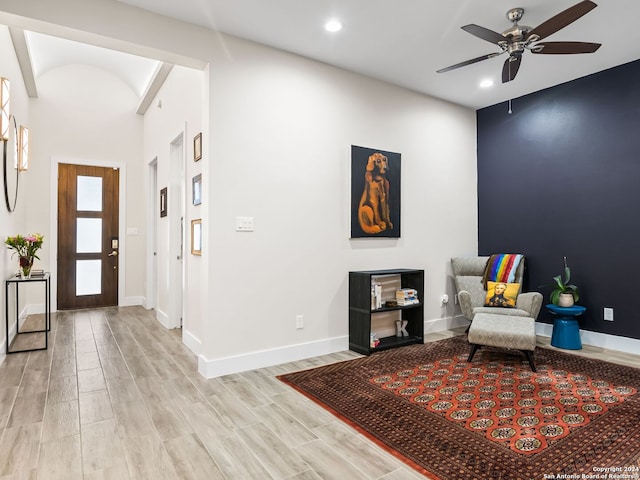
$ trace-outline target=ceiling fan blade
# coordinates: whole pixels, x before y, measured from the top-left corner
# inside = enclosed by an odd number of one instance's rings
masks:
[[[484,55],[480,57],[475,58],[456,64],[450,66],[436,71],[438,73],[442,73],[479,62],[488,59],[495,57],[500,55],[502,53],[492,53],[490,54]]]
[[[547,37],[572,23],[590,11],[598,5],[589,0],[585,0],[565,10],[549,19],[529,32],[528,38],[534,35],[540,40]]]
[[[491,43],[498,44],[501,42],[506,42],[507,40],[504,36],[499,33],[478,25],[473,24],[469,24],[461,27],[465,31],[475,36],[487,41]]]
[[[513,80],[516,76],[520,67],[522,58],[521,54],[508,57],[503,65],[502,78],[502,83],[506,83]]]
[[[592,53],[598,50],[601,44],[597,43],[581,42],[541,42],[543,43],[538,43],[531,48],[532,53],[537,54],[573,54]]]

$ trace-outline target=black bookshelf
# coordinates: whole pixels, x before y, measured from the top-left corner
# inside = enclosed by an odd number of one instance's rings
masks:
[[[375,352],[418,343],[424,343],[424,271],[409,269],[388,269],[386,270],[358,271],[349,272],[349,349],[365,355]],[[418,294],[419,304],[405,306],[385,307],[378,309],[371,309],[371,287],[374,277],[392,276],[390,275],[399,275],[401,288],[414,288]],[[376,348],[370,348],[371,320],[373,315],[391,311],[401,311],[401,320],[407,320],[407,327],[408,337],[398,337],[394,336],[379,338],[380,342]]]

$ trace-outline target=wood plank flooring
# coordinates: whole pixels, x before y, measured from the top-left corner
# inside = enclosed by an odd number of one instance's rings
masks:
[[[416,480],[425,478],[300,394],[278,381],[275,375],[358,357],[356,353],[344,352],[208,380],[197,374],[197,358],[181,343],[179,330],[167,331],[154,318],[155,312],[138,307],[127,307],[53,313],[48,350],[8,355],[0,368],[0,479],[150,479],[246,480],[289,479],[294,480],[345,479]],[[578,354],[639,365],[640,357],[587,347]],[[36,346],[43,341],[43,334],[20,335],[20,347]],[[463,329],[426,335],[429,342],[463,333]],[[42,316],[31,316],[28,323],[43,323]],[[548,347],[548,338],[538,340]]]

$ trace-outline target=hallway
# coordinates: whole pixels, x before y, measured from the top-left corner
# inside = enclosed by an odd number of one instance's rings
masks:
[[[197,357],[181,343],[178,330],[166,330],[154,319],[154,311],[135,306],[53,313],[49,350],[8,355],[0,368],[0,478],[61,479],[261,479],[413,479],[424,478],[307,399],[273,377],[279,374],[352,358],[358,354],[348,352],[207,380],[197,372]],[[30,317],[28,321],[43,321],[41,317]]]

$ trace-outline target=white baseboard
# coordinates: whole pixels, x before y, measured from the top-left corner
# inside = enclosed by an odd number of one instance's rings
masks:
[[[640,340],[631,338],[607,334],[580,329],[580,336],[582,344],[597,347],[604,348],[621,352],[636,354],[640,351]],[[552,337],[553,325],[540,322],[536,322],[536,334],[541,336]]]
[[[169,322],[168,315],[158,309],[156,309],[156,320],[158,320],[165,328],[169,329]]]
[[[209,359],[199,353],[198,369],[201,374],[207,378],[212,378],[304,359],[348,350],[348,336],[341,336],[312,342],[253,352],[222,358]],[[581,336],[583,344],[629,353],[637,353],[640,349],[640,340],[581,330]],[[470,323],[463,315],[440,318],[425,321],[425,334],[466,326]],[[201,348],[202,342],[192,335],[183,334],[183,342],[195,353]],[[550,337],[552,332],[552,325],[543,323],[536,323],[536,334]],[[386,329],[378,332],[379,336],[394,335],[396,331]]]
[[[119,301],[119,306],[123,307],[128,306],[137,306],[139,305],[144,306],[146,301],[145,297],[141,296],[132,296],[128,297],[125,297]]]
[[[18,322],[20,327],[22,327],[28,315],[31,314],[44,313],[44,303],[42,306],[42,312],[34,311],[32,312],[29,305],[25,306],[19,316]],[[7,338],[6,336],[1,339],[0,345],[1,350],[0,357],[0,364],[1,366],[6,357],[6,342]],[[9,335],[9,341],[11,342],[15,336],[17,332],[16,323],[12,321],[9,326],[9,332],[5,334]]]
[[[453,317],[446,317],[427,320],[424,323],[424,332],[425,336],[429,333],[437,332],[451,329],[465,326],[465,327],[469,325],[469,320],[462,315],[458,315]]]
[[[348,350],[348,336],[342,336],[311,342],[287,346],[278,348],[247,353],[229,357],[208,359],[203,355],[199,355],[198,369],[201,374],[207,378],[211,378],[280,364]]]
[[[199,355],[201,351],[202,347],[202,343],[200,339],[199,339],[190,332],[183,328],[182,341],[194,354]]]

